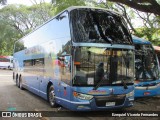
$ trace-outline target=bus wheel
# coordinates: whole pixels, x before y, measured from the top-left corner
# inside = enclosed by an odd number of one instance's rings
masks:
[[[8,66],[8,70],[11,70],[10,66]]]
[[[57,105],[55,98],[55,94],[53,85],[51,85],[48,92],[48,99],[51,107],[56,107]]]
[[[18,88],[18,75],[16,75],[16,85]]]
[[[19,87],[22,91],[23,90],[22,79],[20,76],[19,81]]]

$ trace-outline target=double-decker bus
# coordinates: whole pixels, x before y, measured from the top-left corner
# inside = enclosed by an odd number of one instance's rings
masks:
[[[81,111],[100,110],[120,108],[129,107],[133,105],[134,95],[134,47],[132,39],[125,22],[121,15],[112,11],[97,8],[81,7],[70,7],[57,15],[53,18],[35,30],[19,40],[15,43],[14,54],[14,70],[13,77],[18,87],[27,89],[49,101],[51,107],[57,106],[57,104],[74,111]]]
[[[0,56],[0,68],[7,69],[12,69],[13,67],[13,56]]]
[[[160,85],[159,68],[159,63],[156,54],[152,45],[151,42],[148,41],[138,37],[134,36],[132,36],[133,41],[135,45],[135,97],[140,97],[153,96],[160,95]]]

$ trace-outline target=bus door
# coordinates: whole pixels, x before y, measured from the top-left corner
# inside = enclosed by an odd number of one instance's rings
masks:
[[[61,98],[65,99],[70,100],[70,94],[71,80],[71,56],[69,55],[64,55],[63,57],[62,55],[60,62],[61,60],[61,67],[60,71],[61,75],[60,90],[61,91],[60,96]]]

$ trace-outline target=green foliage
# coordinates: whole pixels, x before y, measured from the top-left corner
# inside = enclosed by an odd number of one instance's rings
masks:
[[[146,18],[143,18],[144,26],[142,27],[137,29],[137,31],[136,35],[140,37],[142,37],[150,41],[155,45],[160,45],[160,16],[156,16],[152,15],[154,16],[148,15],[150,16],[146,16]]]
[[[85,0],[57,0],[55,1],[57,2],[53,3],[55,8],[55,14],[59,13],[60,12],[69,7],[74,6],[85,6],[86,4],[85,5]]]
[[[136,10],[134,10],[129,7],[125,6],[121,4],[117,4],[112,2],[106,1],[105,2],[97,3],[96,6],[105,8],[109,8],[110,9],[118,12],[124,15],[125,18],[127,23],[128,23],[129,27],[131,30],[132,31],[133,31],[135,35],[146,39],[150,41],[154,44],[156,45],[160,45],[160,16],[157,16],[153,14],[145,13],[147,14],[143,13],[143,14],[139,12],[136,12]],[[135,22],[134,18],[139,17],[140,20],[144,22],[143,23],[141,27],[141,28],[136,29],[132,22],[134,21]],[[160,3],[160,0],[158,0],[156,1]],[[138,21],[134,24],[138,24],[136,23],[140,21]]]
[[[43,4],[35,5],[34,5],[30,7],[22,5],[9,5],[0,10],[0,49],[0,55],[10,55],[14,52],[13,51],[14,42],[22,37],[33,30],[38,26],[46,21],[52,17],[54,13],[53,11],[53,7],[51,4],[47,3],[41,3]]]
[[[143,38],[151,42],[155,45],[160,45],[160,29],[156,28],[152,28],[142,27],[144,28],[139,28],[138,27],[136,36]]]
[[[55,4],[45,3],[36,4],[31,6],[20,5],[16,4],[12,5],[8,5],[0,9],[0,51],[0,55],[12,55],[13,53],[13,49],[15,41],[19,39],[36,28],[43,23],[50,19],[52,16],[65,9],[68,7],[72,6],[85,5],[85,1],[83,0],[56,0],[56,2]],[[1,4],[1,0],[0,2]]]
[[[13,28],[9,25],[8,25],[6,21],[0,20],[0,32],[1,30],[0,35],[0,44],[1,42],[0,47],[0,55],[12,55],[13,51],[13,47],[14,43],[17,39],[21,37],[21,36],[18,31]]]

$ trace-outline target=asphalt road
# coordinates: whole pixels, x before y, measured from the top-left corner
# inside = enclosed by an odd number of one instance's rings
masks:
[[[62,107],[52,108],[49,106],[48,102],[38,96],[37,96],[26,90],[21,90],[17,87],[12,79],[12,71],[10,70],[4,70],[0,69],[0,111],[44,111],[62,111],[66,110],[66,109]],[[70,116],[68,117],[52,117],[32,118],[0,118],[0,120],[15,120],[19,119],[26,120],[30,119],[33,120],[71,120],[107,120],[105,119],[110,120],[133,120],[131,119],[139,120],[144,119],[144,120],[149,119],[151,118],[141,117],[97,117],[89,117],[91,116],[83,117],[77,117],[75,113],[76,112],[70,112]],[[160,97],[149,97],[151,98],[146,98],[138,99],[134,102],[134,106],[130,108],[124,109],[127,111],[160,111]],[[152,120],[158,120],[160,117],[160,115],[158,119],[158,117],[153,117]],[[93,112],[90,114],[94,114],[97,112]],[[77,114],[82,114],[80,113],[79,113]]]

